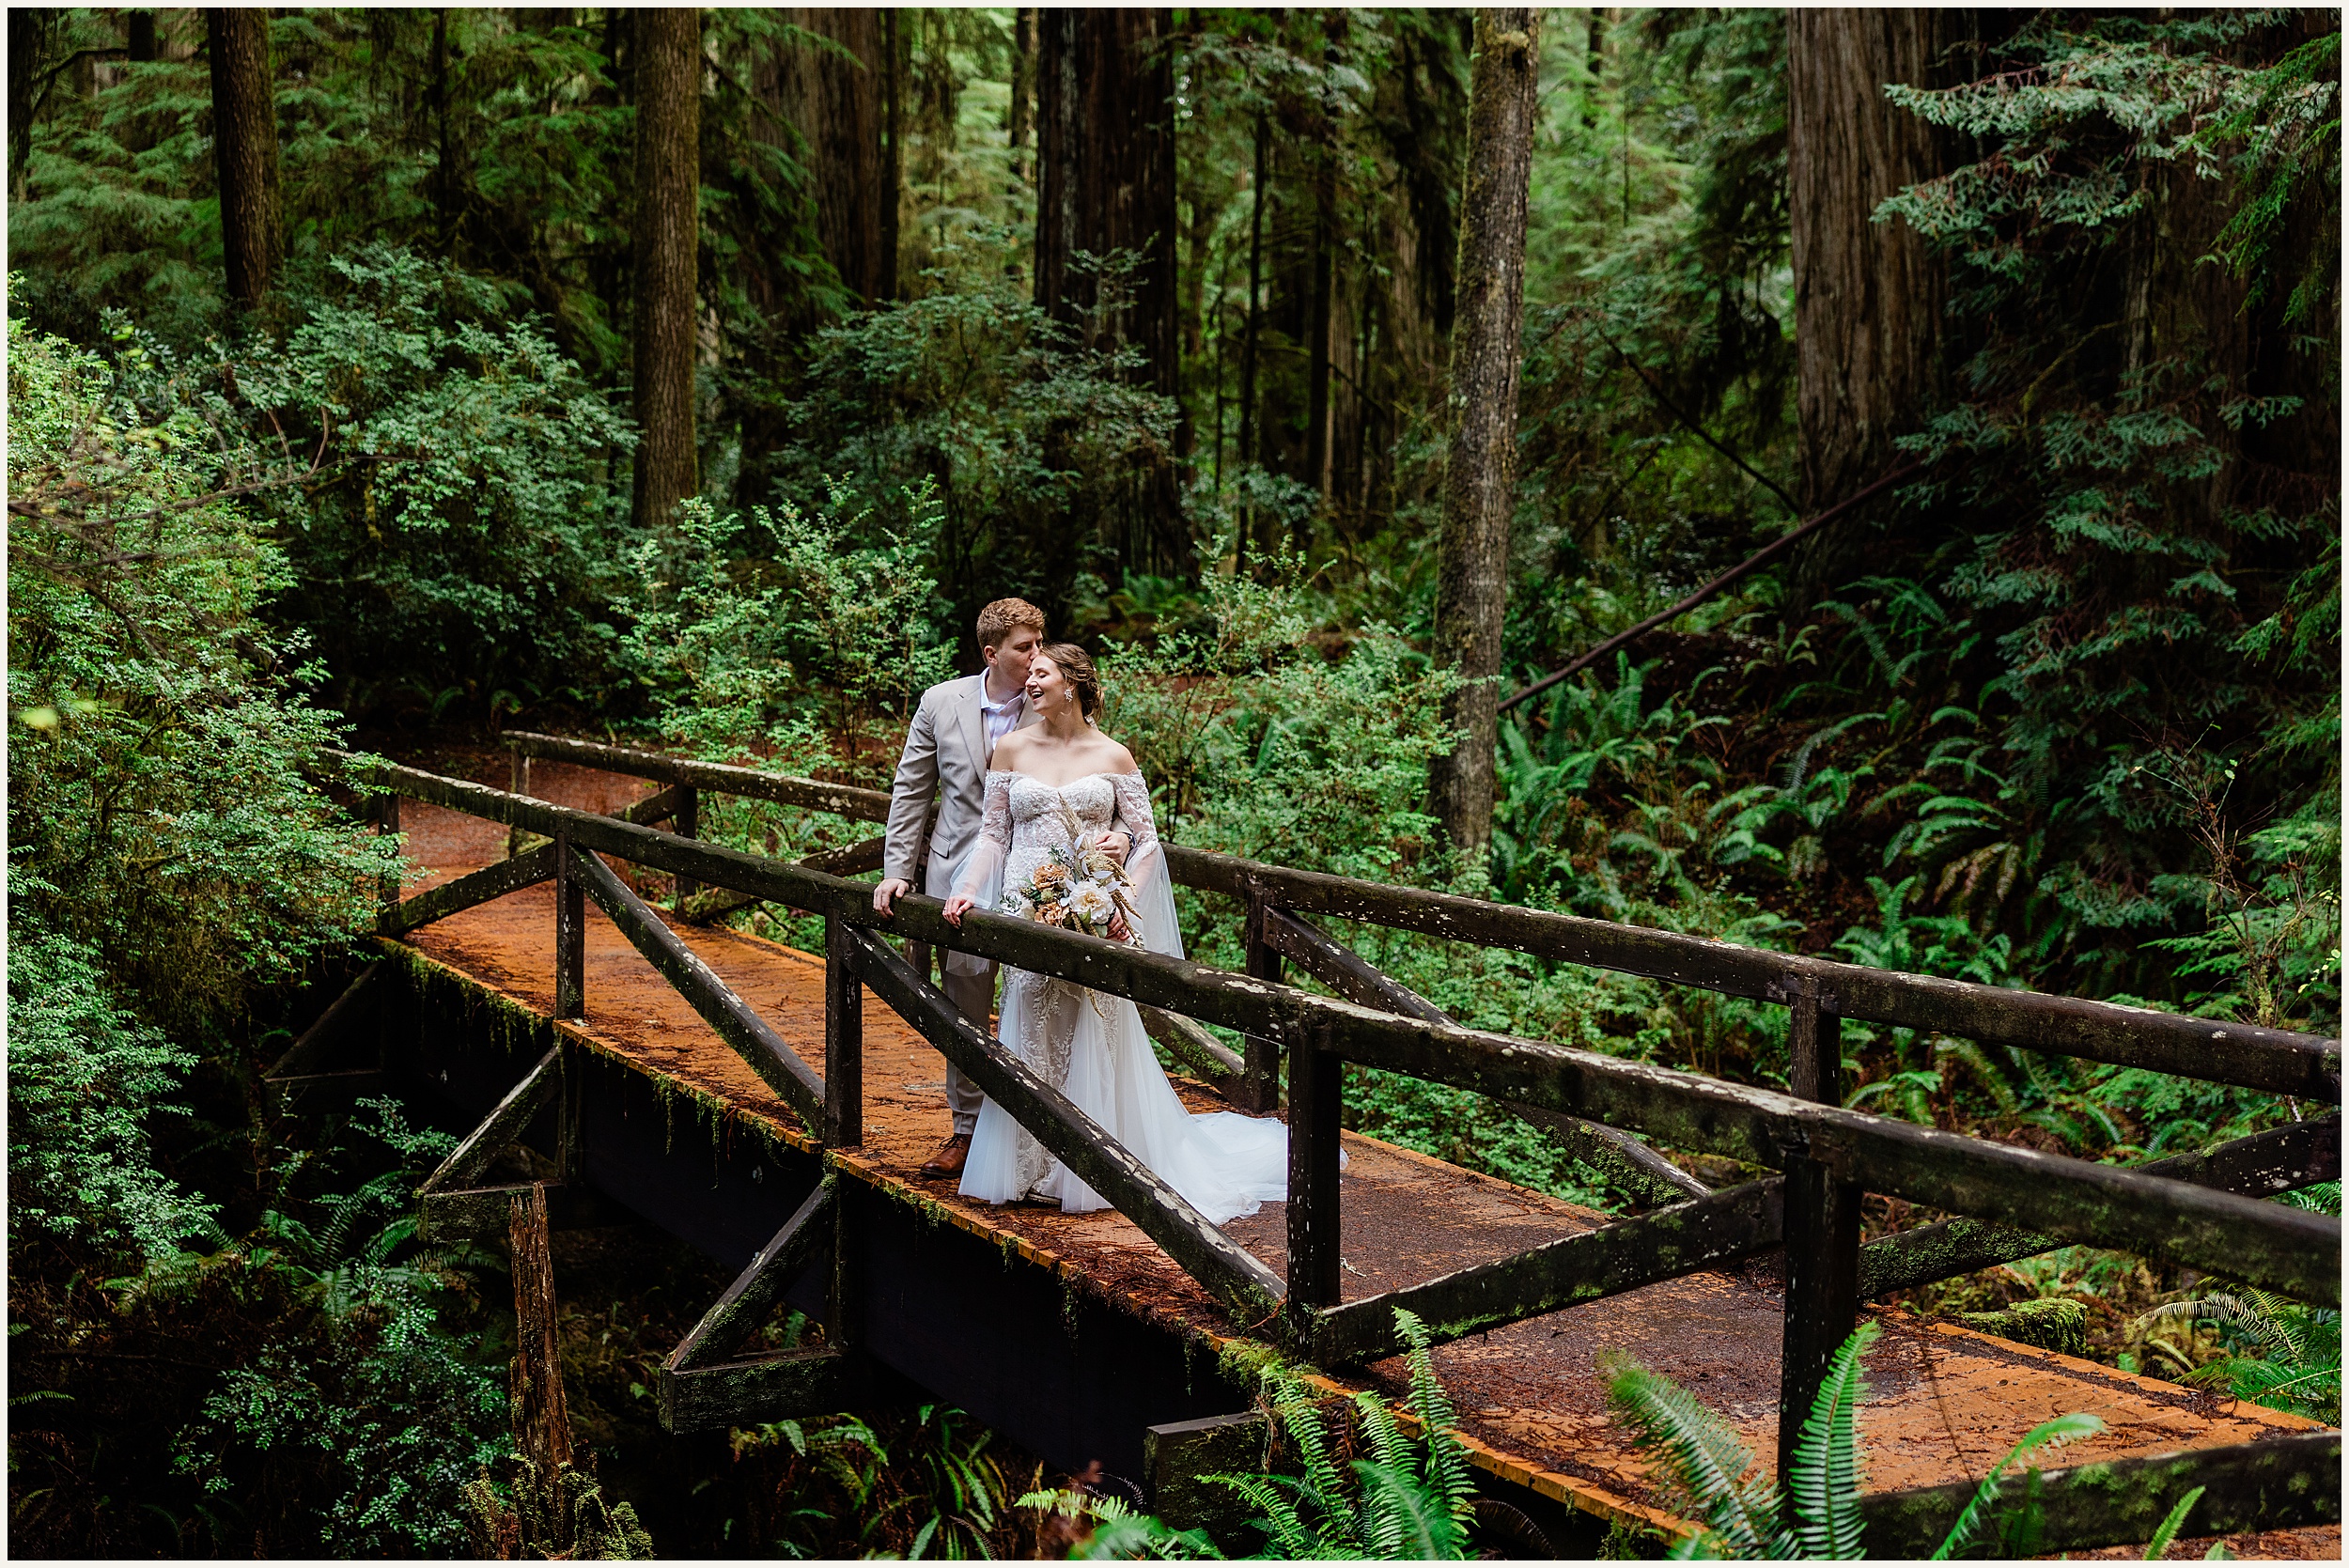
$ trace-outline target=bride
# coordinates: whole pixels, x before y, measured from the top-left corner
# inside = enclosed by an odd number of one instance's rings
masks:
[[[1130,753],[1092,725],[1102,690],[1091,659],[1072,644],[1050,644],[1034,654],[1025,689],[1027,709],[1037,721],[1003,737],[989,758],[982,833],[957,876],[943,916],[956,925],[972,907],[997,908],[1006,880],[1020,886],[1053,848],[1100,848],[1125,863],[1141,929],[1129,930],[1122,914],[1109,929],[1112,939],[1139,939],[1152,951],[1181,956],[1165,859],[1156,836],[1147,788]],[[1132,1001],[1055,978],[1005,967],[999,1037],[1005,1047],[1216,1224],[1256,1211],[1262,1202],[1286,1197],[1286,1129],[1281,1123],[1227,1112],[1192,1116],[1186,1110],[1155,1056]],[[989,1098],[980,1110],[959,1191],[992,1203],[1037,1198],[1078,1212],[1109,1205]],[[947,964],[977,962],[950,952]]]

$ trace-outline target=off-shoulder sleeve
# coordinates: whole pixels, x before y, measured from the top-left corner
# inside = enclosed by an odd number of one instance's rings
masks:
[[[1011,843],[1013,826],[1008,791],[1014,775],[1006,771],[988,772],[979,831],[954,882],[955,894],[969,897],[991,909],[1000,895],[983,896],[990,884],[999,882]]]
[[[1143,944],[1151,951],[1178,957],[1185,955],[1172,895],[1170,871],[1157,831],[1146,782],[1140,773],[1109,775],[1116,799],[1115,826],[1129,834],[1131,845],[1127,859],[1128,876],[1133,886],[1133,902],[1141,918]]]
[[[991,913],[998,912],[1003,897],[1003,877],[1012,836],[1012,817],[1008,793],[1014,773],[992,770],[988,772],[979,831],[951,883],[954,895],[971,898],[974,907]],[[951,973],[974,974],[986,971],[990,960],[949,949],[944,955],[945,968]]]

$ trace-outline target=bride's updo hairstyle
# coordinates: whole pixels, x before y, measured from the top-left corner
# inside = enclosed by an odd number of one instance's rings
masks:
[[[1046,643],[1037,651],[1056,667],[1077,698],[1081,715],[1088,722],[1092,722],[1100,706],[1102,694],[1101,681],[1091,657],[1080,646],[1067,643]]]

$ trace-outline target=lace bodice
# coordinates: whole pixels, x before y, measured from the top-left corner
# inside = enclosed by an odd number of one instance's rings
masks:
[[[1155,849],[1157,840],[1147,790],[1141,774],[1093,773],[1063,786],[1051,786],[1023,773],[989,771],[981,831],[1010,861],[1025,860],[1020,851],[1043,852],[1054,847],[1071,847],[1068,822],[1073,815],[1080,835],[1090,837],[1113,831],[1130,835],[1129,865],[1143,856],[1145,845]]]

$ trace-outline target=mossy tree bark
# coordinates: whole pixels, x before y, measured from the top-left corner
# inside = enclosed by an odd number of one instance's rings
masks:
[[[1458,672],[1463,683],[1445,702],[1444,720],[1458,737],[1455,752],[1436,764],[1433,781],[1437,814],[1453,845],[1474,859],[1490,840],[1501,647],[1506,601],[1532,143],[1536,108],[1537,12],[1531,8],[1486,8],[1477,11],[1450,382],[1453,429],[1443,491],[1435,640],[1437,660]]]
[[[239,306],[254,307],[270,289],[282,254],[279,194],[279,159],[268,30],[270,11],[259,8],[212,8],[206,12],[212,94],[213,128],[228,296]]]
[[[1797,320],[1797,396],[1803,510],[1813,515],[1876,479],[1896,460],[1895,438],[1915,428],[1937,381],[1943,316],[1942,272],[1906,223],[1875,223],[1873,213],[1884,199],[1943,172],[1930,127],[1886,99],[1886,84],[1931,85],[1939,54],[1962,24],[1943,10],[1834,8],[1787,12],[1788,190]],[[1894,504],[1889,495],[1808,542],[1797,554],[1790,608],[1797,614],[1828,587],[1856,534]]]
[[[856,303],[868,307],[892,296],[894,280],[894,256],[886,254],[883,215],[896,205],[885,143],[882,85],[886,60],[881,13],[870,8],[795,8],[783,10],[783,19],[839,47],[835,50],[794,42],[774,51],[761,66],[759,86],[781,115],[804,136],[819,239],[825,254]]]
[[[646,8],[637,14],[634,55],[637,102],[634,354],[634,402],[641,438],[635,463],[634,511],[640,526],[667,519],[678,502],[699,492],[694,421],[701,59],[700,13],[696,8]]]
[[[1180,365],[1175,139],[1173,125],[1172,13],[1155,8],[1089,9],[1056,8],[1037,10],[1035,303],[1054,318],[1084,332],[1097,347],[1129,345],[1143,356],[1140,380],[1169,399],[1179,396]],[[1140,472],[1118,518],[1097,519],[1121,561],[1139,569],[1181,573],[1192,565],[1170,453]],[[1131,252],[1139,260],[1116,296],[1104,296],[1098,274],[1074,265],[1079,251],[1105,256],[1112,251]]]

